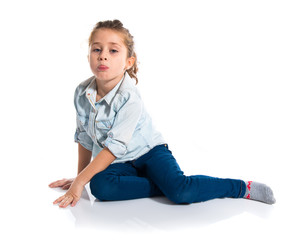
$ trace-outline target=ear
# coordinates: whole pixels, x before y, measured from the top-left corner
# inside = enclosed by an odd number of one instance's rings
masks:
[[[129,69],[134,65],[135,61],[135,57],[129,57],[128,59],[127,57],[125,69],[128,70]]]

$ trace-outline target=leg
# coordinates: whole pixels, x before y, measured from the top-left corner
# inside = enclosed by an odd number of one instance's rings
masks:
[[[151,151],[138,159],[134,163],[135,167],[141,169],[160,189],[169,199],[176,203],[189,203],[205,201],[216,198],[222,198],[226,197],[237,198],[241,198],[245,195],[246,187],[244,181],[240,180],[215,178],[201,175],[191,176],[185,176],[178,165],[175,159],[167,147],[167,145],[160,145],[151,150]]]
[[[91,180],[90,185],[91,191],[94,196],[100,200],[126,200],[140,198],[150,197],[159,195],[163,195],[160,191],[152,181],[147,178],[141,176],[141,172],[134,168],[131,162],[121,163],[113,164],[103,171],[95,175]]]

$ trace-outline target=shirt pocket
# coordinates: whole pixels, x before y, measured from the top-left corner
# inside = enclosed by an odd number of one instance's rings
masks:
[[[96,134],[97,138],[99,141],[103,141],[107,138],[107,134],[112,128],[114,120],[114,118],[110,119],[104,120],[97,120],[96,123]]]

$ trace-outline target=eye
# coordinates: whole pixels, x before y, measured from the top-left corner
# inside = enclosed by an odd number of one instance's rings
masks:
[[[114,49],[112,49],[111,48],[110,53],[117,53],[118,51]]]
[[[93,52],[100,52],[102,50],[100,49],[96,48],[91,51]]]

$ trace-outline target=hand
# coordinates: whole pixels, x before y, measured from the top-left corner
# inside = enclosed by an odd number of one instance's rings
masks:
[[[79,200],[81,196],[82,192],[84,188],[84,185],[81,184],[74,180],[71,185],[69,189],[66,194],[60,197],[53,202],[53,204],[59,204],[59,207],[64,208],[66,208],[70,203],[73,208]]]
[[[50,185],[49,183],[49,187],[53,188],[60,187],[64,190],[65,190],[69,189],[74,180],[74,178],[66,179],[64,177],[64,179],[53,182]]]

